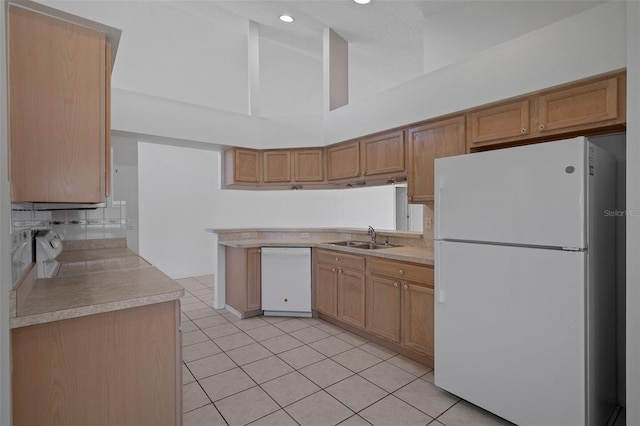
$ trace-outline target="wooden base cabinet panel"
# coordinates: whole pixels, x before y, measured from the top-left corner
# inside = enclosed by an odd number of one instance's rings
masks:
[[[171,301],[157,304],[13,329],[11,333],[12,353],[12,402],[14,426],[63,426],[158,425],[180,425],[182,417],[180,375],[175,372],[181,368],[179,329],[179,301]]]
[[[261,252],[260,248],[246,248],[226,247],[225,254],[225,267],[226,271],[225,284],[225,303],[239,313],[243,319],[245,318],[258,315],[262,312],[261,307]]]
[[[314,307],[317,311],[330,316],[335,317],[337,316],[337,268],[330,265],[320,264],[316,264],[315,269],[314,296]]]
[[[387,278],[374,276],[368,276],[366,288],[366,329],[370,332],[394,342],[400,342],[400,283],[395,280]]]
[[[365,274],[362,272],[340,269],[338,272],[338,279],[337,283],[338,295],[337,299],[338,303],[338,308],[337,317],[341,320],[358,327],[365,328]]]
[[[408,283],[402,285],[402,315],[402,344],[411,349],[428,355],[433,357],[434,353],[434,288]]]

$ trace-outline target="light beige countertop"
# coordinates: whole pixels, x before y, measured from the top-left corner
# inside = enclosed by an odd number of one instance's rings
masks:
[[[184,289],[176,281],[152,266],[126,247],[96,247],[95,243],[86,249],[76,246],[71,250],[65,251],[58,257],[59,261],[72,263],[63,263],[58,276],[47,279],[37,279],[35,264],[11,293],[10,320],[10,328],[16,328],[48,322],[176,300],[184,296]]]
[[[433,250],[427,247],[420,233],[397,231],[377,231],[377,242],[384,241],[384,237],[388,236],[391,244],[398,244],[398,247],[371,250],[352,247],[333,245],[332,242],[348,240],[369,241],[369,237],[366,230],[347,228],[317,229],[311,228],[309,229],[231,229],[225,230],[207,229],[206,232],[215,233],[219,236],[219,244],[230,247],[243,248],[275,246],[282,247],[312,247],[410,262],[429,265],[434,265]]]

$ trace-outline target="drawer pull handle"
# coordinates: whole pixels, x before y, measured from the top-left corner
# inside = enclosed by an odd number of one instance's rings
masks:
[[[394,282],[394,288],[398,288],[399,284],[398,282]]]
[[[404,274],[404,270],[402,269],[401,269],[398,271],[399,275],[403,275]]]

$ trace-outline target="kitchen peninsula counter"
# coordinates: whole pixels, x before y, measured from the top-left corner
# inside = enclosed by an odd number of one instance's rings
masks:
[[[218,243],[224,246],[240,248],[265,247],[269,246],[288,247],[305,247],[320,248],[357,254],[429,265],[434,265],[433,250],[426,246],[421,233],[411,232],[382,230],[377,232],[378,236],[377,241],[383,241],[384,237],[388,236],[391,244],[399,246],[380,249],[363,249],[330,244],[333,242],[349,240],[366,241],[370,240],[366,230],[355,228],[311,228],[305,229],[265,228],[263,229],[206,229],[206,232],[218,234]]]

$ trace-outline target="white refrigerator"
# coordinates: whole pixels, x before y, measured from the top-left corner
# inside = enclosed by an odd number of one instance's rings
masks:
[[[435,385],[521,426],[549,426],[602,425],[616,402],[615,371],[615,221],[615,159],[583,137],[571,139],[444,158],[435,161]]]

